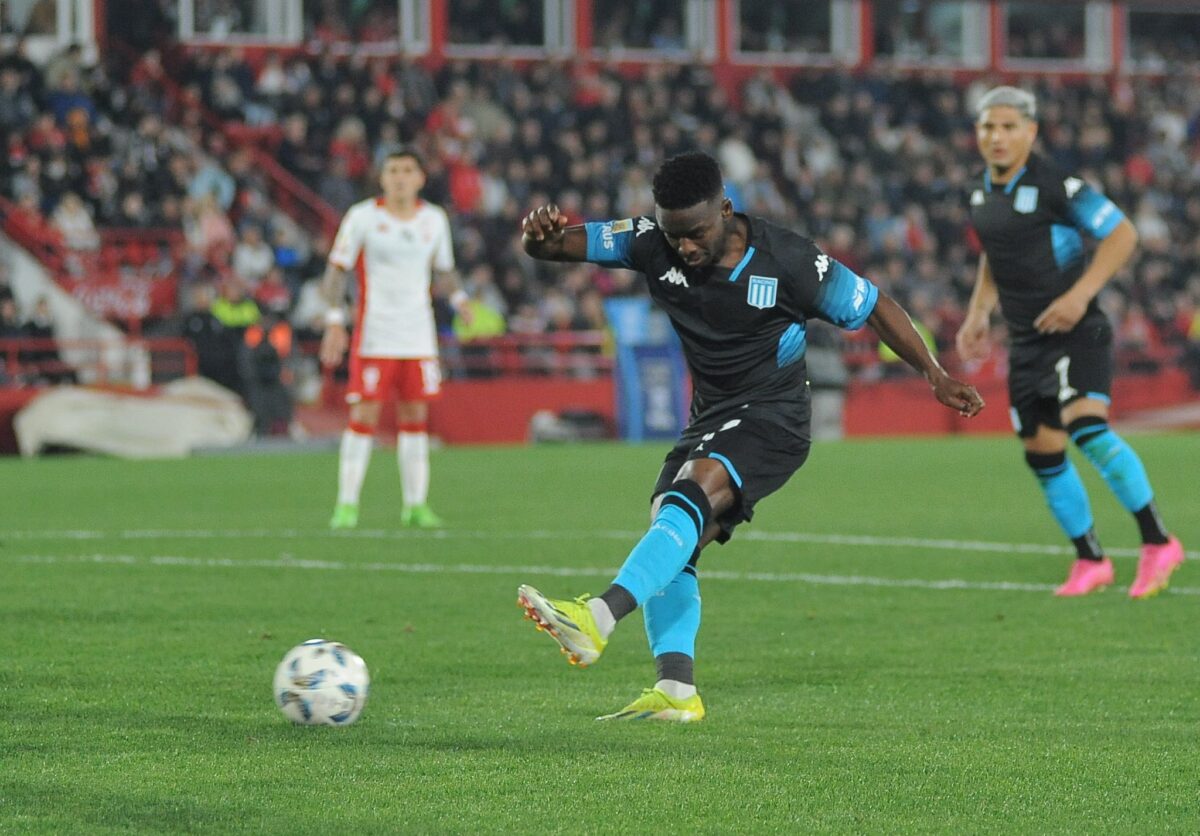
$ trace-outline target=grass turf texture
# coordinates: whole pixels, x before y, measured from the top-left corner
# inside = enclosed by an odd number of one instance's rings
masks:
[[[1082,600],[1055,600],[1047,590],[1067,573],[1068,554],[786,541],[785,533],[1062,545],[1014,440],[990,439],[823,443],[786,489],[760,504],[757,522],[700,562],[705,607],[697,673],[710,718],[692,727],[594,723],[593,716],[618,709],[654,680],[638,615],[621,625],[602,661],[586,671],[571,669],[514,606],[516,584],[530,581],[555,596],[602,589],[646,523],[647,494],[667,445],[444,450],[433,454],[433,506],[452,524],[443,536],[397,529],[399,488],[392,451],[377,451],[365,488],[359,533],[329,534],[336,462],[332,454],[217,457],[147,464],[84,458],[0,462],[6,498],[0,509],[0,623],[6,651],[0,669],[0,830],[19,832],[247,832],[710,831],[1194,832],[1200,825],[1196,618],[1200,570],[1186,564],[1176,575],[1177,590],[1145,603],[1125,597],[1136,560],[1117,557],[1118,587]],[[365,657],[374,678],[363,719],[348,729],[292,727],[270,702],[270,675],[287,648],[314,635],[342,640]],[[1200,547],[1194,462],[1200,461],[1200,436],[1132,436],[1152,476],[1166,520],[1193,549]],[[1086,463],[1080,462],[1104,544],[1122,554],[1136,547],[1136,527]],[[911,580],[1044,585],[1017,589],[887,585]],[[528,566],[586,571],[577,577],[518,570]]]

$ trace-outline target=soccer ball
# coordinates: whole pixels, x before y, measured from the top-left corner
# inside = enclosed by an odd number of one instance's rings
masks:
[[[320,639],[311,639],[289,650],[276,669],[274,677],[274,695],[277,706],[292,721],[299,724],[344,726],[353,723],[362,711],[368,696],[369,674],[363,659],[341,643]]]

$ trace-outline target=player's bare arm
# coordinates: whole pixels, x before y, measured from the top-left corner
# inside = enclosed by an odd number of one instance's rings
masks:
[[[1136,229],[1128,219],[1124,219],[1100,243],[1088,268],[1068,291],[1057,298],[1035,319],[1034,326],[1041,333],[1063,333],[1071,331],[1085,314],[1090,303],[1118,270],[1125,265],[1135,250],[1138,238]]]
[[[906,311],[887,294],[881,292],[876,305],[867,323],[890,348],[907,363],[922,374],[930,384],[936,397],[940,402],[967,417],[975,416],[984,406],[983,400],[974,387],[951,377],[930,352],[913,325]]]
[[[976,282],[967,309],[966,316],[956,335],[956,347],[960,356],[965,360],[977,360],[985,358],[989,351],[990,316],[998,301],[998,292],[986,254],[980,256]]]
[[[567,226],[567,218],[555,204],[547,204],[532,210],[522,222],[522,243],[527,254],[541,260],[578,262],[586,260],[587,250],[587,236],[583,225]]]
[[[343,307],[345,300],[345,290],[351,273],[331,262],[327,266],[321,285],[321,295],[329,307],[319,353],[321,362],[327,366],[336,366],[341,362],[349,343]]]

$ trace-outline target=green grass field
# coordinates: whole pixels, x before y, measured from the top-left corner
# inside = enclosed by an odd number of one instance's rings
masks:
[[[514,595],[520,581],[560,595],[602,590],[646,524],[647,495],[667,445],[444,450],[434,453],[433,505],[452,525],[442,533],[409,533],[396,526],[399,486],[392,451],[378,450],[365,488],[360,531],[335,536],[325,529],[334,493],[335,454],[272,455],[139,463],[77,457],[0,462],[0,710],[0,831],[25,833],[226,832],[897,832],[1178,833],[1200,831],[1200,569],[1185,565],[1168,593],[1145,603],[1124,596],[1135,566],[1136,526],[1084,462],[1100,535],[1117,561],[1119,586],[1082,601],[1051,598],[1071,561],[1013,440],[999,439],[818,443],[807,466],[726,547],[709,549],[701,563],[705,610],[696,675],[710,715],[696,726],[594,723],[593,716],[618,709],[655,678],[638,615],[621,624],[603,660],[586,671],[568,668],[551,641],[522,620]],[[373,674],[371,699],[359,723],[346,729],[292,727],[271,703],[272,670],[289,646],[313,636],[336,637],[364,656]],[[1200,436],[1131,436],[1148,466],[1166,520],[1189,546],[1200,544]]]

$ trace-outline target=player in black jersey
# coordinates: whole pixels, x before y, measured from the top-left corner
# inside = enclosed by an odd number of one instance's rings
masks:
[[[553,205],[536,208],[523,222],[523,244],[530,256],[555,261],[588,261],[642,272],[654,301],[668,314],[682,341],[694,388],[690,422],[666,460],[652,495],[651,527],[629,556],[612,585],[598,599],[550,600],[528,585],[519,589],[519,602],[541,629],[548,630],[574,664],[589,665],[599,657],[616,622],[641,605],[659,677],[654,688],[608,719],[698,720],[705,714],[693,678],[694,641],[701,619],[696,563],[700,551],[712,540],[724,542],[740,522],[751,520],[756,502],[779,488],[804,462],[809,450],[809,397],[804,360],[807,319],[817,317],[851,330],[867,324],[906,361],[926,377],[938,401],[971,417],[984,406],[976,390],[950,377],[931,354],[898,304],[868,281],[826,255],[809,239],[758,218],[735,213],[725,194],[719,166],[708,154],[690,153],[666,160],[654,177],[655,216],[567,226],[567,219]]]
[[[958,351],[966,360],[987,356],[990,313],[998,302],[1011,337],[1008,385],[1013,423],[1054,517],[1076,547],[1078,557],[1057,596],[1083,595],[1113,583],[1113,567],[1099,545],[1085,488],[1065,453],[1068,437],[1076,443],[1138,523],[1143,543],[1137,574],[1128,594],[1135,598],[1150,597],[1166,587],[1170,575],[1184,559],[1182,545],[1164,529],[1144,467],[1135,451],[1107,425],[1112,376],[1112,328],[1095,301],[1098,293],[1135,250],[1137,232],[1117,207],[1077,177],[1064,175],[1031,149],[1037,134],[1036,101],[1030,93],[1011,87],[998,87],[981,98],[976,126],[978,147],[988,166],[969,200],[972,220],[984,247],[966,319],[957,336]],[[1085,259],[1082,233],[1101,241],[1089,263]]]

